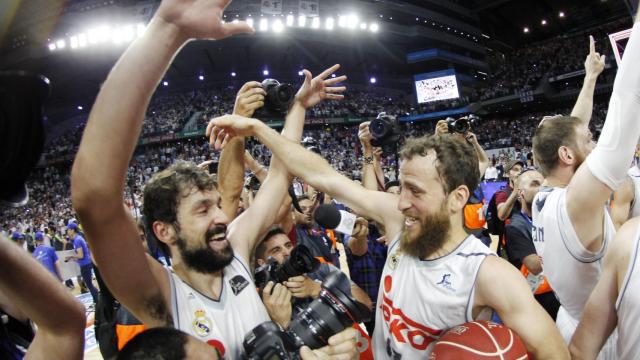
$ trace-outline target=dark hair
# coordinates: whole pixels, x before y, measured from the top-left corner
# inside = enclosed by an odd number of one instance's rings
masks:
[[[556,116],[558,117],[547,118],[542,121],[537,128],[533,140],[533,151],[535,160],[540,169],[540,172],[546,177],[556,168],[559,159],[558,150],[561,146],[566,146],[572,148],[576,148],[576,127],[582,122],[577,117],[567,116]]]
[[[467,141],[456,136],[446,135],[431,135],[418,138],[409,138],[401,150],[400,155],[401,159],[405,160],[409,160],[416,156],[426,156],[429,150],[434,150],[437,157],[436,170],[442,182],[446,195],[461,185],[465,185],[471,194],[477,188],[480,178],[478,157],[473,147]]]
[[[156,360],[180,360],[185,359],[186,355],[185,346],[188,340],[188,335],[178,329],[166,327],[158,327],[146,330],[142,332],[129,341],[127,343],[117,355],[116,360],[145,360],[149,359]]]
[[[283,228],[278,225],[274,225],[268,230],[256,248],[255,253],[255,259],[264,259],[266,248],[266,242],[272,237],[279,234],[287,235],[283,229]]]
[[[143,193],[143,205],[142,210],[145,220],[150,231],[154,231],[152,225],[155,221],[159,221],[170,224],[177,225],[177,209],[181,198],[188,196],[194,188],[201,191],[215,189],[215,185],[213,180],[205,170],[198,168],[194,163],[184,163],[180,162],[172,165],[166,169],[157,173],[146,183]],[[160,240],[158,244],[167,257],[171,255],[168,246]]]

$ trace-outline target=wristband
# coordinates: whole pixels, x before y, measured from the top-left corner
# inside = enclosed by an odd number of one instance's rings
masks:
[[[369,155],[371,156],[363,156],[363,160],[365,165],[369,165],[373,164],[373,159],[374,159],[373,155]]]

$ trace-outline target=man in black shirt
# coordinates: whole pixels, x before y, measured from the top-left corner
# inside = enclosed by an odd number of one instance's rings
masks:
[[[509,262],[519,269],[527,279],[536,299],[545,309],[554,320],[560,305],[542,272],[542,262],[535,249],[532,236],[532,230],[531,211],[534,197],[545,178],[536,170],[529,170],[522,173],[514,182],[518,191],[517,195],[521,206],[521,211],[513,212],[508,223],[505,228],[506,240],[506,249]]]

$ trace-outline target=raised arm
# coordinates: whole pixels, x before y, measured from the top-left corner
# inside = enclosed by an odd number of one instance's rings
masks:
[[[72,171],[72,198],[74,207],[82,221],[87,239],[91,245],[96,263],[101,270],[105,281],[116,297],[147,326],[162,326],[171,322],[170,312],[167,305],[169,301],[169,286],[166,272],[154,261],[146,258],[139,237],[135,221],[122,204],[122,197],[128,165],[140,133],[145,112],[151,96],[177,51],[191,38],[210,38],[221,39],[236,33],[253,31],[245,22],[222,24],[222,12],[230,1],[165,0],[161,4],[144,34],[133,42],[115,65],[104,83],[92,109]]]
[[[64,286],[60,283],[34,259],[11,242],[0,235],[0,292],[9,299],[25,315],[38,326],[35,337],[28,350],[26,358],[43,359],[82,359],[84,352],[84,330],[86,321],[84,307],[73,298]]]
[[[267,176],[251,206],[230,225],[229,238],[235,250],[248,261],[260,234],[264,233],[275,221],[280,207],[286,195],[290,179],[282,160],[278,155],[274,154],[269,169]],[[298,142],[302,134],[306,109],[315,105],[324,99],[342,99],[344,95],[338,95],[347,88],[332,86],[347,79],[343,76],[329,79],[330,75],[339,69],[340,65],[334,65],[315,78],[311,78],[311,73],[305,69],[305,81],[297,94],[294,102],[286,118],[282,135],[289,140]],[[207,129],[207,133],[214,137],[225,137],[224,130],[215,129],[213,120]],[[233,137],[228,139],[233,142]]]
[[[621,227],[604,258],[603,273],[588,300],[581,320],[571,340],[570,347],[571,354],[573,359],[596,359],[602,347],[617,325],[616,301],[628,268],[633,247],[638,240],[636,234],[640,222],[640,218],[634,218]]]
[[[482,177],[489,166],[490,161],[486,153],[482,147],[479,143],[475,134],[471,132],[469,132],[464,136],[468,142],[473,145],[475,151],[478,158],[480,175]]]
[[[405,218],[397,208],[398,199],[396,195],[366,189],[340,174],[331,167],[328,162],[318,155],[305,149],[300,145],[286,139],[260,121],[254,119],[238,118],[231,116],[224,116],[211,120],[215,125],[225,129],[230,136],[255,136],[272,151],[275,156],[280,157],[291,174],[301,178],[318,190],[326,193],[342,202],[362,216],[384,224],[388,237],[392,238],[400,232]]]
[[[590,50],[585,62],[585,77],[582,88],[577,101],[570,115],[579,118],[584,123],[588,124],[591,119],[593,107],[593,98],[597,79],[604,69],[605,65],[605,55],[601,55],[595,51],[595,41],[593,36],[589,36],[590,46]]]
[[[220,157],[220,161],[218,167],[218,182],[222,200],[221,205],[222,210],[229,219],[235,219],[244,181],[244,154],[245,142],[243,137],[238,137],[229,141],[222,151]],[[247,117],[251,117],[256,110],[264,105],[264,97],[266,94],[260,83],[253,81],[244,84],[240,89],[236,97],[233,114]]]
[[[601,247],[603,232],[603,221],[592,221],[604,215],[604,207],[611,195],[626,179],[629,166],[632,162],[640,132],[640,123],[637,110],[640,106],[640,69],[637,65],[640,61],[640,24],[636,21],[615,80],[606,120],[597,145],[585,161],[586,166],[580,166],[567,188],[567,211],[578,236],[585,248],[594,251]],[[583,132],[589,132],[585,125],[582,129],[578,128],[576,138],[584,138]]]
[[[371,144],[372,135],[370,134],[369,129],[370,121],[360,123],[359,128],[358,136],[362,146],[363,154],[362,177],[362,185],[367,189],[375,191],[379,190],[378,184],[376,180],[376,175],[374,165],[374,159],[373,148]]]

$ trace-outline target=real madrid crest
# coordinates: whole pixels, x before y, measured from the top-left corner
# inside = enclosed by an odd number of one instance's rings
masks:
[[[389,267],[393,270],[395,270],[397,267],[400,261],[401,255],[396,252],[391,257],[389,261]]]
[[[197,310],[194,314],[195,317],[192,324],[194,332],[201,337],[205,337],[210,334],[212,326],[212,322],[206,315],[205,311],[201,310]]]

